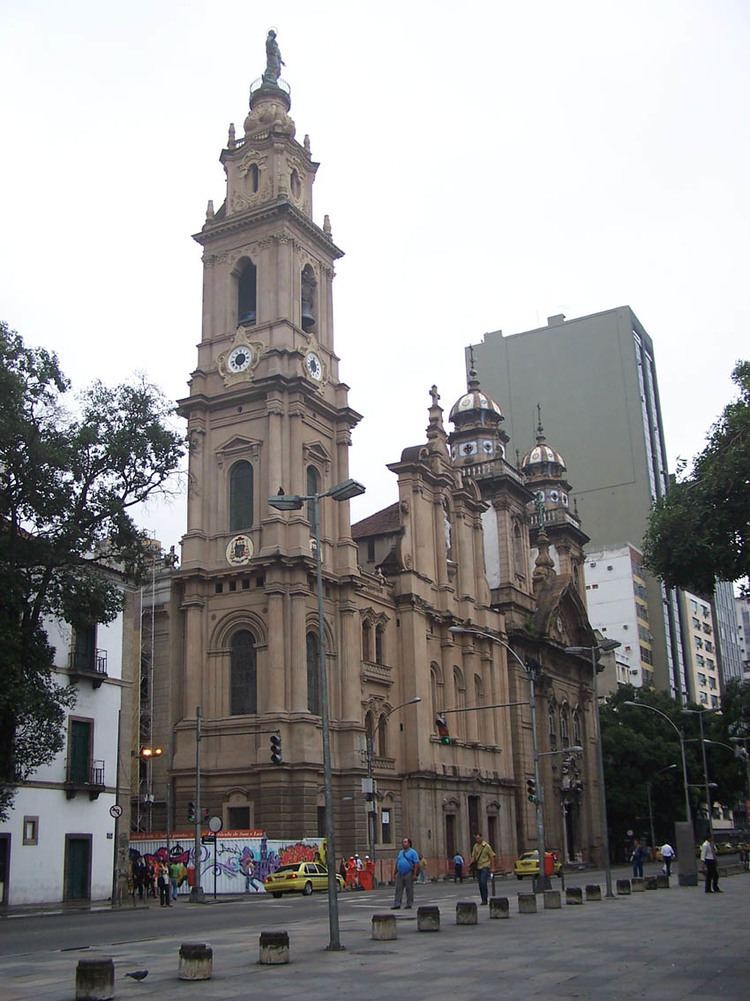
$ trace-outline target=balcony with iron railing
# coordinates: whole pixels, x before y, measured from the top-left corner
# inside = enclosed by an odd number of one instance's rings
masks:
[[[88,792],[90,800],[95,800],[105,789],[105,760],[96,759],[85,765],[75,762],[70,762],[67,768],[65,784],[66,799],[73,799],[78,792]]]
[[[91,679],[93,689],[98,688],[108,676],[107,667],[107,650],[97,648],[92,651],[80,651],[76,648],[69,653],[69,671],[73,677]]]

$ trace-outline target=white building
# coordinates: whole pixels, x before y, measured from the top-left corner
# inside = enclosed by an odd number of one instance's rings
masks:
[[[721,696],[721,689],[715,630],[710,601],[688,591],[680,592],[683,610],[683,647],[685,658],[689,698],[696,704],[715,709],[720,708]]]
[[[61,686],[74,685],[78,691],[75,704],[68,712],[64,748],[51,763],[39,769],[28,781],[18,787],[9,819],[0,825],[0,903],[12,905],[108,898],[112,891],[116,821],[109,812],[116,802],[118,730],[124,750],[119,758],[129,768],[130,738],[124,717],[120,726],[123,690],[128,686],[123,680],[123,661],[131,656],[135,644],[130,597],[125,608],[111,624],[76,630],[63,622],[51,620],[45,624],[50,643],[54,648],[55,681]],[[128,819],[127,808],[121,822],[127,843]],[[129,790],[123,789],[120,800],[127,804]]]
[[[654,682],[652,636],[649,623],[645,581],[641,569],[642,554],[635,546],[628,544],[622,546],[589,551],[583,567],[590,624],[606,637],[620,642],[621,646],[616,652],[617,681],[621,684],[627,682],[636,687],[652,687]]]

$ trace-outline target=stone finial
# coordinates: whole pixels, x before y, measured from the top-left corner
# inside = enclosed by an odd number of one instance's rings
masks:
[[[229,149],[234,149],[236,146],[235,127],[234,123],[230,123],[228,131],[228,138],[227,145]]]
[[[213,220],[215,215],[214,208],[213,200],[209,199],[207,204],[206,215],[206,221],[209,222]]]
[[[311,154],[311,147],[309,134],[305,134],[303,144],[305,151],[309,157]]]
[[[323,230],[325,234],[329,237],[331,237],[332,233],[330,218],[329,214],[325,214],[323,224]]]
[[[549,578],[555,576],[554,562],[549,553],[549,539],[543,527],[542,527],[537,536],[537,542],[538,554],[535,561],[535,567],[532,576],[532,588],[535,593],[540,589]]]
[[[440,398],[436,385],[433,385],[430,389],[429,393],[432,402],[429,408],[429,421],[426,433],[428,441],[428,447],[431,452],[435,451],[437,441],[442,443],[444,448],[447,438],[442,417],[443,411],[438,402]]]

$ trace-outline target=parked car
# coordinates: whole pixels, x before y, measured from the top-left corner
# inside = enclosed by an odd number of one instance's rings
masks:
[[[264,879],[265,890],[275,898],[279,898],[285,893],[300,893],[304,895],[309,895],[316,891],[327,891],[328,885],[328,876],[326,867],[318,863],[308,862],[283,865]],[[336,874],[337,891],[343,889],[344,881],[340,875]]]
[[[513,870],[517,878],[521,880],[526,876],[537,876],[539,873],[539,855],[538,850],[531,850],[522,853],[514,862]],[[562,866],[557,852],[546,852],[545,855],[552,855],[553,859],[553,870],[555,875],[560,876],[562,871]]]

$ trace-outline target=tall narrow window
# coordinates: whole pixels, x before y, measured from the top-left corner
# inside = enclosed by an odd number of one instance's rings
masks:
[[[548,705],[548,725],[549,747],[551,751],[557,750],[557,737],[556,714],[556,707],[555,703],[552,699]]]
[[[375,662],[378,664],[384,664],[384,656],[383,652],[384,648],[384,627],[380,624],[376,626],[375,633]]]
[[[248,326],[256,324],[257,314],[257,270],[252,261],[246,260],[243,265],[238,277],[238,295],[237,320],[238,324]]]
[[[242,460],[235,463],[231,468],[229,489],[230,495],[229,512],[230,510],[229,525],[230,531],[239,531],[248,529],[252,526],[253,518],[253,468],[250,462]]]
[[[306,471],[306,491],[308,496],[320,494],[320,476],[316,467],[309,465]],[[307,511],[307,515],[312,527],[312,503],[308,501]],[[320,501],[318,501],[318,513],[319,519],[321,511],[320,506]],[[323,526],[319,525],[319,529]]]
[[[582,741],[581,720],[578,706],[573,710],[572,717],[573,744],[577,746],[582,746]]]
[[[316,320],[317,296],[317,291],[314,273],[310,265],[306,264],[302,272],[301,279],[301,324],[304,330],[308,331],[312,330],[315,325]]]
[[[90,779],[91,745],[93,727],[91,721],[77,720],[70,720],[69,742],[68,781],[77,784],[88,784]]]
[[[230,699],[230,715],[240,715],[255,714],[257,710],[257,673],[255,639],[248,630],[240,630],[233,635],[231,642]]]
[[[369,621],[364,621],[362,625],[362,658],[364,661],[371,662],[372,658],[372,629]]]
[[[378,728],[378,744],[377,742],[378,754],[381,757],[387,757],[387,714],[382,714],[379,721]]]
[[[561,708],[560,719],[560,735],[563,749],[570,746],[570,738],[569,723],[570,717],[568,704],[564,703]]]
[[[456,708],[463,709],[466,705],[466,688],[464,678],[460,668],[454,666],[453,674],[454,688],[454,704]],[[462,712],[455,715],[456,723],[457,735],[464,739],[466,738],[466,720],[465,713]]]
[[[320,702],[319,671],[319,647],[317,634],[311,631],[307,633],[306,642],[307,674],[307,688],[308,710],[315,715],[320,715],[321,711]]]
[[[74,636],[73,662],[72,666],[75,671],[93,673],[96,669],[96,649],[97,627],[95,624],[87,626],[76,626]]]
[[[257,193],[259,186],[259,169],[257,164],[251,164],[248,170],[248,178],[250,191],[253,193]]]

